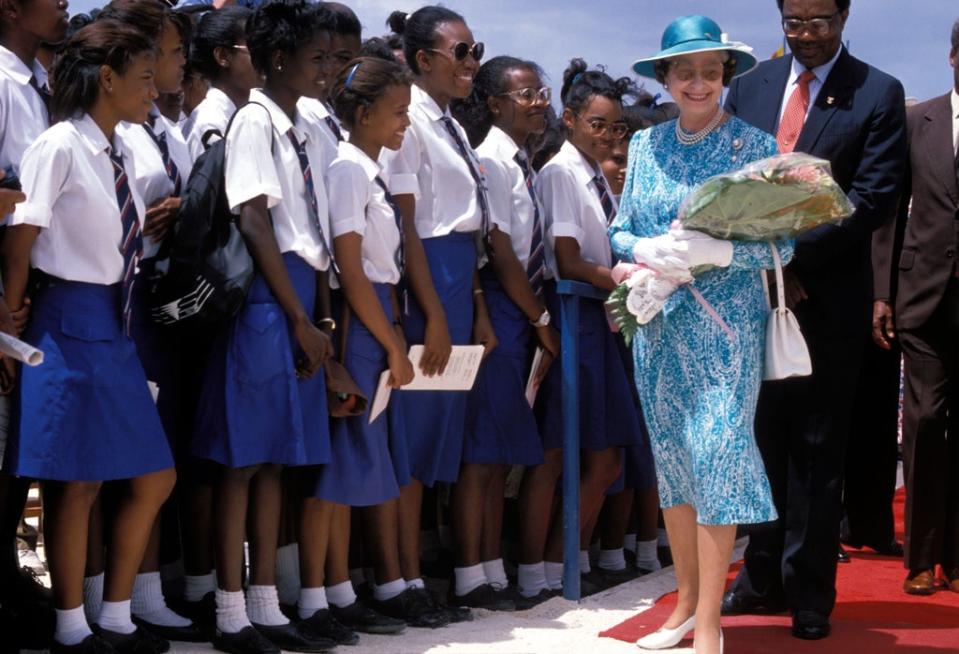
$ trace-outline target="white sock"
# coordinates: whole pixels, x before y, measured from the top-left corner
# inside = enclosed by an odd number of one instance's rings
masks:
[[[276,626],[288,624],[289,620],[284,616],[280,609],[277,587],[273,586],[264,586],[250,585],[247,592],[247,613],[251,623],[269,626]]]
[[[326,588],[326,599],[332,604],[340,608],[344,608],[349,606],[356,602],[357,598],[351,581],[346,581]]]
[[[624,549],[627,551],[634,552],[636,549],[637,536],[633,533],[627,533],[624,538]]]
[[[102,629],[121,634],[131,634],[136,631],[136,627],[132,621],[131,608],[131,599],[117,602],[103,601],[97,623]]]
[[[317,588],[301,588],[297,605],[299,617],[305,619],[312,617],[317,611],[328,608],[326,589],[322,587]]]
[[[623,548],[609,550],[600,550],[598,561],[598,567],[604,570],[615,571],[625,570],[626,564]]]
[[[579,555],[579,561],[580,573],[581,575],[589,573],[591,570],[591,568],[588,550],[580,550]]]
[[[402,577],[396,580],[380,585],[374,584],[373,589],[374,593],[374,597],[377,601],[384,602],[389,600],[403,593],[409,587],[406,581]]]
[[[455,595],[462,596],[487,583],[487,580],[482,563],[467,567],[457,567],[454,569],[455,583]]]
[[[138,618],[150,624],[171,627],[189,627],[192,622],[170,610],[166,604],[162,591],[161,576],[159,572],[138,574],[136,577],[131,602],[131,612]]]
[[[658,539],[646,541],[638,541],[636,545],[636,566],[641,569],[652,571],[659,571],[662,567],[657,554],[658,544]]]
[[[525,597],[529,598],[538,595],[542,590],[550,588],[547,582],[545,567],[543,562],[532,564],[519,564],[517,570],[517,581],[520,593]]]
[[[669,542],[668,535],[666,529],[662,528],[657,528],[657,545],[660,547],[669,547]]]
[[[56,625],[55,629],[54,640],[59,643],[67,646],[76,645],[80,643],[88,636],[92,634],[91,630],[84,612],[84,607],[81,606],[73,609],[63,610],[56,609]]]
[[[83,578],[83,606],[86,618],[88,624],[97,623],[103,598],[104,572],[97,575]]]
[[[547,585],[550,590],[560,590],[563,586],[563,563],[559,563],[547,561],[544,564],[544,569]]]
[[[425,581],[421,578],[417,578],[410,580],[406,580],[406,586],[409,588],[414,588],[418,589],[425,590]]]
[[[215,577],[212,571],[208,574],[204,575],[184,575],[185,584],[184,593],[184,600],[191,602],[199,602],[209,593],[216,591]]]
[[[487,582],[491,584],[495,590],[502,590],[508,587],[508,579],[505,571],[503,559],[499,558],[491,561],[484,561],[482,565]]]
[[[234,634],[251,625],[246,610],[246,602],[242,591],[231,592],[215,589],[216,613],[216,627],[221,633]]]
[[[295,605],[298,599],[300,588],[299,545],[294,543],[277,548],[276,556],[275,573],[276,587],[280,601],[287,605]]]

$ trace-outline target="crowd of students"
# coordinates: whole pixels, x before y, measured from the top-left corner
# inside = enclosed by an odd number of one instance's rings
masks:
[[[46,361],[36,369],[2,361],[13,412],[0,481],[1,616],[16,648],[50,637],[51,652],[164,652],[172,640],[207,641],[226,652],[322,651],[357,642],[357,632],[387,634],[471,619],[470,608],[521,610],[556,595],[562,584],[561,526],[556,499],[562,459],[559,343],[555,278],[572,279],[612,289],[608,226],[615,215],[631,133],[669,114],[631,84],[575,59],[563,76],[558,117],[547,80],[537,63],[503,55],[487,60],[463,16],[437,5],[389,16],[390,37],[362,40],[360,21],[344,4],[278,0],[256,7],[175,11],[159,0],[115,0],[91,16],[68,17],[66,0],[0,0],[0,158],[10,190],[1,190],[5,220],[0,328],[44,350]],[[593,589],[658,568],[655,475],[627,352],[596,301],[583,306],[580,365],[582,566]],[[223,188],[257,272],[240,311],[213,333],[169,329],[151,320],[148,271],[178,221],[191,220],[179,207],[196,158],[225,139]],[[370,401],[383,370],[398,390],[415,376],[408,347],[425,346],[417,375],[443,372],[454,345],[482,344],[485,358],[471,392],[396,391],[383,415],[330,418],[324,366],[335,357]],[[14,536],[31,480],[40,480],[52,597],[18,566]],[[449,515],[452,557],[448,591],[442,600],[425,587],[421,538]],[[544,363],[531,373],[543,383],[533,407],[525,397],[534,349],[542,349]],[[182,559],[182,580],[161,579],[161,563]],[[588,549],[594,535],[602,540],[597,571],[591,572]]]

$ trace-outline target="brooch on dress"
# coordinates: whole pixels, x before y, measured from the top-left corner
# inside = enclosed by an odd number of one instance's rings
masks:
[[[732,142],[732,148],[734,152],[732,157],[732,161],[735,162],[738,160],[738,156],[736,153],[743,148],[744,144],[742,138],[735,138]]]

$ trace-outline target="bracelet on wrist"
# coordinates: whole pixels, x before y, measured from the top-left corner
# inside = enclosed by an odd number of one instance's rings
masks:
[[[321,327],[324,325],[329,325],[330,331],[335,331],[337,326],[335,320],[329,317],[325,317],[327,318],[322,318],[316,321],[316,326]]]

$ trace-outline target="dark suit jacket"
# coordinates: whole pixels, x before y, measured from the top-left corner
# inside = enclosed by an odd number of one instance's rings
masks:
[[[909,156],[905,189],[898,218],[885,224],[874,236],[874,292],[877,299],[895,300],[896,325],[902,329],[914,329],[922,326],[939,305],[948,281],[954,274],[956,264],[957,228],[959,216],[959,185],[957,181],[953,143],[953,125],[950,93],[909,108],[907,120]],[[909,212],[910,198],[912,202],[911,216]]]
[[[831,162],[833,177],[857,207],[854,215],[839,224],[820,227],[798,238],[791,270],[796,272],[809,297],[795,311],[805,333],[862,334],[870,324],[872,292],[870,254],[871,234],[895,213],[903,179],[906,155],[904,92],[900,81],[853,57],[844,48],[819,93],[798,140],[796,149]],[[784,93],[792,65],[792,55],[761,63],[755,71],[733,81],[726,100],[727,111],[775,136]]]

